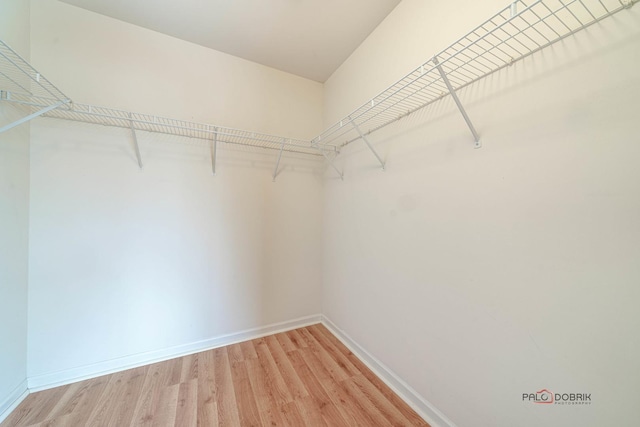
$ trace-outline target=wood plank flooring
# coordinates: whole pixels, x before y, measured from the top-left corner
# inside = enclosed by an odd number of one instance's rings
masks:
[[[5,427],[29,426],[34,427],[87,426],[254,426],[429,426],[413,410],[396,395],[321,324],[299,329],[72,384],[29,395],[0,426]]]

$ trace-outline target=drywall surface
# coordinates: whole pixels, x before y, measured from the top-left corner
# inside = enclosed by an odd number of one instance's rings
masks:
[[[138,136],[145,170],[138,170],[130,134],[125,130],[43,119],[32,125],[29,360],[29,377],[33,377],[204,340],[246,329],[320,313],[322,182],[319,163],[296,158],[295,172],[290,165],[273,184],[271,174],[277,153],[256,153],[219,149],[217,176],[212,176],[208,144],[139,132]]]
[[[402,1],[393,11],[325,83],[324,92],[324,126],[326,127],[337,122],[358,107],[417,67],[507,5],[504,0],[464,1],[448,2],[438,0]]]
[[[29,204],[29,128],[28,123],[0,134],[0,349],[0,419],[7,408],[26,390],[27,336],[28,236]],[[29,3],[17,0],[0,2],[0,38],[25,57],[29,57]],[[10,123],[29,113],[0,103],[0,126]]]
[[[54,0],[32,0],[32,63],[75,102],[123,109],[131,111],[275,134],[295,138],[309,139],[320,131],[322,110],[322,84],[110,18]]]
[[[30,274],[29,377],[65,380],[80,368],[95,367],[156,351],[183,346],[248,329],[320,313],[321,272],[322,161],[284,154],[277,182],[271,182],[278,151],[248,151],[236,146],[219,145],[216,177],[212,173],[209,143],[158,134],[137,133],[144,169],[138,170],[131,131],[43,118],[32,124]],[[220,112],[227,116],[225,124],[295,136],[320,127],[320,85],[146,31],[57,2],[39,1],[32,4],[33,60],[64,92],[77,99],[197,120],[212,119]],[[94,81],[86,73],[102,69],[104,80]],[[235,103],[244,96],[245,109]],[[195,79],[196,71],[210,80]],[[176,60],[162,64],[161,57]],[[226,99],[210,83],[225,92]]]
[[[481,135],[483,148],[474,150],[472,138],[450,97],[372,135],[370,139],[388,165],[384,173],[362,142],[351,143],[337,159],[346,174],[342,182],[327,171],[325,190],[323,314],[458,426],[567,426],[636,425],[640,412],[637,402],[640,373],[640,316],[636,305],[640,297],[640,142],[637,129],[640,88],[640,5],[618,15],[462,90],[460,96]],[[405,0],[326,84],[325,117],[328,124],[344,115],[403,74],[395,65],[401,63],[409,70],[464,33],[463,27],[443,41],[436,34],[466,21],[467,30],[504,5],[497,2],[444,2]],[[544,389],[557,393],[590,393],[590,405],[534,404],[522,396]],[[471,19],[459,11],[482,8],[488,9]]]

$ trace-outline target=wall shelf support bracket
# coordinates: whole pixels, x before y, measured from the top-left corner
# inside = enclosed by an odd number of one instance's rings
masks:
[[[218,133],[218,129],[216,126],[214,129],[213,137],[210,143],[211,161],[212,171],[212,173],[215,177],[216,173],[216,169],[217,151]]]
[[[373,147],[357,125],[350,117],[349,119],[350,121],[356,131],[361,139],[363,140],[379,162],[381,164],[382,170],[385,170],[385,164],[384,162]]]
[[[0,134],[6,131],[22,124],[40,116],[63,105],[68,104],[71,100],[64,100],[51,105],[41,109],[31,114],[13,122],[4,126],[0,128]]]
[[[273,183],[274,181],[275,183],[278,172],[279,166],[286,141],[286,139],[283,139],[281,147],[279,151],[279,152],[276,165],[275,166],[273,174]]]
[[[136,132],[134,127],[131,113],[129,114],[130,122],[130,127],[132,134],[134,145],[135,153],[136,155],[139,168],[142,169],[143,165],[139,148],[139,146]]]
[[[481,146],[480,139],[478,134],[464,108],[455,91],[442,67],[437,58],[438,57],[434,57],[433,62],[439,72],[453,99],[464,119],[470,130],[473,135],[475,142],[475,148],[480,148]]]
[[[318,146],[314,147],[320,152],[329,163],[339,176],[341,180],[344,180],[344,175],[340,170],[335,164],[332,159],[328,156],[324,150]]]

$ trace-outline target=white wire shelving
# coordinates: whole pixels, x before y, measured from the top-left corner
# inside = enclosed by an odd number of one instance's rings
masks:
[[[27,116],[10,124],[0,127],[0,133],[19,125],[34,118],[60,107],[68,105],[71,101],[67,96],[37,71],[25,60],[5,43],[0,40],[0,101],[14,101],[14,95],[16,99],[23,99],[40,98],[42,103],[33,106],[33,112]]]
[[[474,137],[476,147],[480,147],[480,137],[457,95],[457,91],[501,69],[624,9],[629,8],[640,0],[516,0],[477,27],[428,60],[310,141],[301,140],[207,124],[191,122],[95,106],[74,103],[0,39],[0,102],[9,102],[30,107],[31,113],[23,118],[0,128],[0,133],[41,115],[48,117],[131,129],[140,168],[142,164],[135,131],[154,132],[206,140],[211,142],[212,169],[215,174],[218,142],[275,150],[279,151],[273,175],[275,181],[283,152],[325,157],[342,179],[343,174],[334,162],[341,148],[361,138],[384,169],[384,163],[367,138],[370,134],[439,100],[450,94]]]
[[[207,140],[211,145],[212,169],[215,174],[218,143],[231,144],[278,151],[277,161],[273,175],[275,181],[283,152],[314,156],[326,155],[325,151],[336,151],[335,147],[320,149],[311,145],[309,141],[209,124],[199,123],[84,104],[74,103],[5,43],[0,40],[0,101],[24,106],[31,110],[30,114],[12,123],[0,127],[0,133],[40,116],[108,126],[131,129],[139,167],[143,166],[137,139],[136,131],[141,131]]]
[[[446,96],[451,95],[462,115],[475,141],[475,146],[480,148],[480,138],[456,93],[461,89],[501,69],[628,7],[640,0],[546,0],[528,1],[519,0],[512,3],[412,71],[342,119],[326,129],[311,141],[313,146],[324,148],[334,147],[337,151],[354,141],[362,139],[384,169],[384,163],[366,137],[372,133],[433,103]],[[342,176],[340,170],[332,163],[333,168]]]
[[[49,100],[53,103],[70,100],[69,98],[37,71],[25,60],[5,43],[0,40],[0,56],[2,59],[0,62],[0,77],[3,87],[3,91],[30,96],[34,96]]]
[[[284,144],[284,151],[321,156],[318,150],[312,147],[309,141],[213,125],[138,113],[98,106],[74,103],[70,103],[66,106],[46,112],[42,115],[47,117],[108,126],[118,127],[155,133],[159,133],[220,142],[269,149],[280,150]],[[48,100],[31,96],[27,96],[4,91],[10,97],[3,100],[18,104],[38,108],[47,104]]]

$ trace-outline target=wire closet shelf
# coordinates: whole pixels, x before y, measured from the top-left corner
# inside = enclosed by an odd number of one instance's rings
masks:
[[[216,146],[218,142],[277,150],[280,152],[274,174],[275,178],[283,151],[325,157],[342,178],[342,173],[332,162],[342,147],[358,139],[363,140],[384,168],[384,164],[367,139],[369,134],[413,113],[450,94],[457,104],[479,147],[479,137],[456,94],[461,89],[488,75],[536,52],[634,4],[640,0],[517,0],[465,35],[314,138],[309,141],[213,125],[130,112],[103,107],[75,103],[0,39],[0,101],[23,105],[31,109],[31,114],[8,125],[0,127],[0,133],[36,117],[41,116],[132,129],[139,163],[142,168],[135,131],[146,131],[209,140]],[[215,147],[212,153],[215,174]]]
[[[38,72],[25,60],[5,43],[0,40],[0,81],[3,100],[11,100],[11,95],[14,94],[19,97],[26,98],[39,98],[43,107],[70,102],[69,98],[48,80]]]
[[[517,0],[425,62],[345,117],[328,128],[312,140],[312,145],[325,148],[332,147],[338,149],[361,138],[369,145],[366,136],[427,106],[449,94],[453,96],[479,146],[478,136],[463,108],[460,104],[455,92],[496,71],[501,69],[626,8],[630,7],[639,0],[545,0],[529,1]],[[370,145],[375,155],[380,159]]]
[[[308,140],[297,139],[232,128],[125,111],[111,108],[75,103],[73,102],[4,42],[0,39],[0,101],[26,106],[32,111],[28,116],[9,125],[0,128],[3,131],[39,116],[131,129],[135,131],[153,132],[239,145],[317,156],[322,156],[319,150],[311,146]]]

